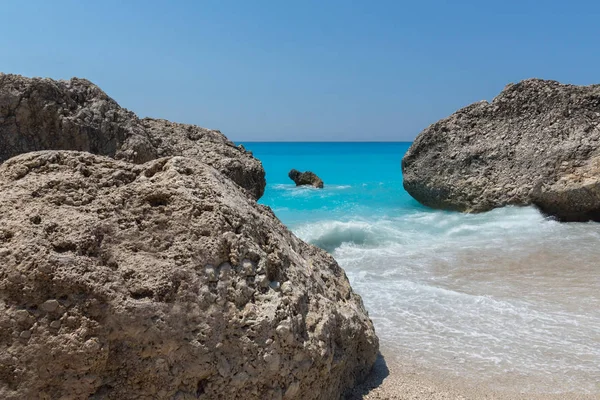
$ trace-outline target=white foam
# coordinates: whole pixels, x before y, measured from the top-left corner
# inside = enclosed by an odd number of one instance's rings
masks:
[[[522,378],[523,390],[550,392],[573,391],[600,394],[600,297],[597,292],[600,285],[600,224],[561,224],[545,218],[533,208],[508,208],[483,214],[468,215],[442,212],[415,212],[402,216],[372,219],[332,220],[299,225],[292,228],[300,237],[331,251],[346,271],[356,291],[362,295],[384,346],[395,348],[398,354],[428,368],[455,375],[476,376],[487,384],[501,386],[504,378],[510,374],[512,384]]]
[[[360,220],[346,222],[340,221],[320,221],[313,223],[301,225],[295,229],[295,233],[304,240],[327,250],[332,251],[344,244],[352,243],[360,245],[381,247],[382,244],[394,242],[401,239],[401,233],[388,221],[381,221],[375,224]]]
[[[297,186],[294,184],[273,184],[271,188],[278,190],[322,190],[309,185]],[[332,185],[326,184],[323,189],[328,189],[337,190],[348,189],[352,187],[351,185]]]

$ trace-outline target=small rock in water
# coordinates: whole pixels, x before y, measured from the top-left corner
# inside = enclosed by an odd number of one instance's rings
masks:
[[[301,172],[293,168],[287,175],[296,183],[296,186],[310,185],[317,188],[323,188],[324,186],[323,182],[317,175],[310,171]]]

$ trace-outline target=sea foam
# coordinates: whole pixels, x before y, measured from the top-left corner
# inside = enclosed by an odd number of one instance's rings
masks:
[[[331,252],[345,269],[355,290],[362,295],[384,346],[395,350],[396,354],[428,369],[434,368],[452,376],[474,377],[501,390],[504,380],[510,375],[510,386],[518,382],[523,390],[550,392],[574,391],[592,393],[597,392],[600,373],[600,303],[596,294],[600,286],[599,245],[600,231],[592,224],[562,224],[546,218],[533,208],[508,207],[487,213],[468,215],[433,211],[415,212],[392,218],[317,221],[296,226],[294,230],[300,237]]]

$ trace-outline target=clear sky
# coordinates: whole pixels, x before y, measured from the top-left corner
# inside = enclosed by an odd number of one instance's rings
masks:
[[[57,78],[84,77],[96,83],[123,106],[140,114],[219,129],[234,140],[412,140],[424,127],[474,101],[493,98],[507,83],[537,77],[577,84],[600,83],[600,1],[519,0],[489,1],[313,0],[166,1],[108,0],[97,1],[77,0],[3,1],[1,5],[0,44],[0,71],[25,75]]]

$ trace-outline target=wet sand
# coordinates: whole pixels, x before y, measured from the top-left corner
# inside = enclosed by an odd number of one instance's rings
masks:
[[[380,355],[371,374],[364,383],[358,386],[347,396],[345,400],[419,400],[423,399],[430,400],[450,400],[461,399],[478,400],[482,399],[519,400],[587,400],[600,399],[600,395],[594,395],[571,393],[550,394],[546,393],[520,393],[517,386],[514,391],[505,391],[499,392],[474,383],[462,382],[434,376],[430,371],[420,371],[414,366],[404,366],[390,360],[391,356],[385,357],[386,350],[382,349],[383,355]]]

